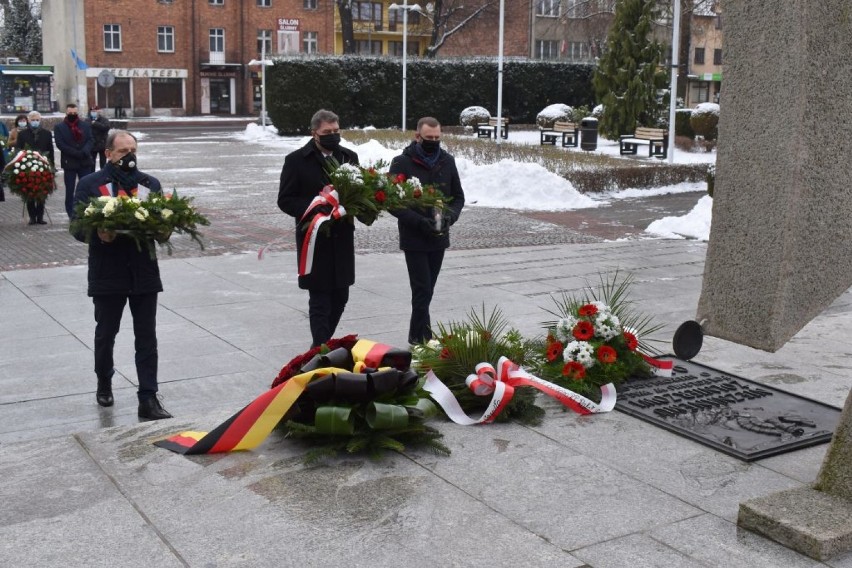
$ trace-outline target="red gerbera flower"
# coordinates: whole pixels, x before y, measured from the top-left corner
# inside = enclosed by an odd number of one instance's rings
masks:
[[[638,340],[635,335],[627,331],[623,331],[623,335],[628,348],[632,351],[636,350],[638,346]]]
[[[574,361],[570,361],[564,365],[562,371],[562,375],[574,380],[581,380],[585,377],[586,371],[582,364],[578,362]]]
[[[555,361],[559,357],[560,357],[564,349],[564,347],[562,343],[558,341],[553,342],[548,344],[546,356],[548,361],[551,362]]]
[[[607,345],[601,345],[597,350],[597,357],[599,361],[605,364],[611,364],[615,362],[617,358],[617,354],[615,350],[611,347]]]
[[[451,355],[448,349],[446,348],[447,347],[443,348],[439,356],[440,359],[448,359],[452,356]]]
[[[578,309],[578,316],[592,316],[598,313],[598,309],[595,305],[591,304],[587,304],[582,306]]]
[[[594,334],[594,327],[591,322],[585,321],[579,321],[574,327],[572,331],[573,336],[577,339],[581,341],[586,341],[592,338]]]
[[[386,200],[386,195],[384,191],[380,190],[375,193],[375,197],[376,201],[380,203],[384,203]]]

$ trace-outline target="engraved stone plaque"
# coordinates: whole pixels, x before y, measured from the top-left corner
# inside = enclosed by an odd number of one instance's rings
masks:
[[[840,409],[696,363],[664,355],[661,359],[674,361],[673,377],[644,379],[633,378],[618,387],[618,400],[616,409],[746,461],[750,461],[830,441],[840,417]]]

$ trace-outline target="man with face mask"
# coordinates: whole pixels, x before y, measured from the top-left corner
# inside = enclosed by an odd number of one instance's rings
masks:
[[[79,120],[77,104],[69,103],[66,108],[66,114],[65,119],[54,127],[54,134],[56,145],[61,153],[61,166],[64,172],[64,178],[66,193],[65,205],[68,218],[72,218],[75,189],[78,180],[94,172],[94,162],[92,158],[92,151],[94,142],[90,126],[83,120]]]
[[[88,272],[88,294],[93,300],[96,325],[94,343],[95,371],[97,379],[96,401],[100,406],[109,407],[113,405],[112,379],[114,374],[113,350],[125,305],[129,303],[135,338],[135,360],[138,384],[138,415],[140,419],[154,420],[172,417],[161,405],[158,396],[158,354],[156,330],[157,295],[163,290],[158,263],[143,246],[141,252],[132,237],[98,229],[97,234],[86,235],[81,232],[73,234],[76,239],[84,242],[89,239]],[[89,203],[92,197],[137,196],[143,199],[148,192],[161,193],[161,184],[157,179],[140,171],[137,167],[137,141],[131,133],[123,130],[115,130],[106,139],[107,164],[100,170],[81,179],[76,189],[75,203]]]
[[[99,167],[103,168],[106,162],[105,149],[106,138],[111,128],[110,120],[105,116],[97,105],[90,106],[89,117],[85,120],[91,128],[93,139],[92,159],[93,165],[97,156],[99,162]]]
[[[28,127],[20,127],[15,144],[16,151],[27,149],[36,151],[49,160],[52,166],[54,162],[54,155],[53,138],[50,131],[41,127],[41,114],[37,111],[31,111],[27,116]],[[43,218],[45,205],[44,201],[38,202],[32,199],[28,199],[26,205],[29,217],[29,224],[46,224]]]
[[[411,208],[390,212],[398,218],[399,240],[400,248],[404,251],[412,295],[411,303],[412,309],[408,338],[409,344],[417,344],[432,338],[429,308],[446,249],[450,246],[449,227],[459,218],[465,199],[454,157],[440,148],[441,125],[434,117],[423,117],[418,122],[414,140],[401,154],[393,159],[389,170],[391,174],[401,174],[408,178],[417,177],[424,186],[432,186],[441,191],[448,199],[443,210]]]
[[[354,222],[349,215],[331,223],[329,232],[320,231],[317,235],[311,273],[299,277],[298,286],[309,291],[309,316],[312,339],[311,347],[320,346],[332,337],[343,314],[349,295],[349,288],[354,282]],[[282,169],[277,204],[282,211],[295,218],[296,230],[297,260],[300,256],[305,236],[302,219],[311,202],[330,181],[327,172],[337,164],[348,163],[358,165],[358,157],[354,152],[340,146],[339,117],[329,110],[318,110],[312,118],[310,125],[312,138],[301,148],[287,155]]]

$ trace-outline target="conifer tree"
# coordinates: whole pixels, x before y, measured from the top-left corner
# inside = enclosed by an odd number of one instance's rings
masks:
[[[603,104],[604,110],[598,127],[602,134],[611,138],[619,135],[633,132],[637,126],[653,126],[657,108],[656,89],[664,84],[664,71],[659,68],[663,48],[652,38],[652,27],[656,2],[652,0],[618,0],[613,23],[608,35],[606,51],[601,57],[592,82],[598,99]]]
[[[11,0],[3,3],[3,29],[0,38],[0,49],[5,55],[19,57],[24,63],[37,64],[42,63],[42,32],[38,20],[38,5],[34,6],[30,0]]]

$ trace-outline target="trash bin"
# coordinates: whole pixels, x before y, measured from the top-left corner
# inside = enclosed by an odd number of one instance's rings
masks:
[[[580,124],[581,140],[581,149],[585,151],[593,151],[597,149],[598,127],[598,120],[593,117],[587,117],[582,119]]]

